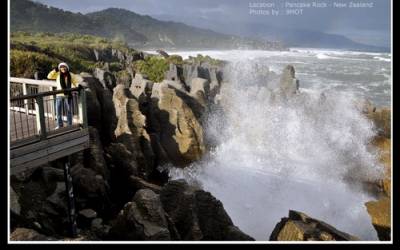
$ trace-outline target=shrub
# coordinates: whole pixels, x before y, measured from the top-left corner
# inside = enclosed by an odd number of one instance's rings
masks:
[[[123,68],[122,64],[118,62],[111,62],[109,65],[109,70],[113,72],[121,71]]]
[[[177,55],[172,55],[167,58],[167,62],[170,63],[177,65],[181,65],[183,64],[183,60],[181,56]]]
[[[204,56],[201,54],[199,54],[195,57],[189,56],[189,58],[185,60],[185,63],[196,63],[194,64],[208,63],[211,65],[215,66],[219,66],[223,64],[223,61],[216,59],[212,58],[209,56],[208,55]]]
[[[148,57],[144,60],[140,60],[135,62],[135,71],[142,73],[147,75],[149,79],[150,80],[154,82],[160,82],[164,79],[164,75],[166,71],[167,71],[169,67],[169,63],[164,58],[156,56],[152,56]]]
[[[25,51],[17,50],[11,50],[10,57],[10,71],[11,76],[17,77],[32,78],[36,71],[43,72],[49,72],[58,62],[57,60],[41,53]]]

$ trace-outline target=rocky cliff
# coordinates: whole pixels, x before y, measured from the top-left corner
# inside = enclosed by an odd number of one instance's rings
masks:
[[[220,69],[204,65],[195,65],[190,75],[186,76],[185,81],[182,75],[178,75],[176,66],[172,65],[166,73],[165,80],[159,83],[153,83],[140,73],[135,73],[131,79],[122,79],[106,68],[96,68],[92,74],[84,73],[79,74],[81,84],[86,87],[88,110],[88,123],[90,127],[90,148],[70,157],[79,231],[79,239],[84,240],[254,240],[234,225],[221,202],[207,192],[189,185],[183,181],[168,181],[168,168],[164,169],[159,168],[169,164],[184,167],[201,158],[206,151],[202,123],[202,117],[208,108],[214,101],[214,96],[209,93],[209,82],[214,85],[213,91],[218,92]],[[11,240],[66,240],[68,235],[68,226],[66,196],[61,162],[57,161],[30,171],[12,177],[11,192]],[[207,77],[201,78],[197,72],[204,72]],[[123,62],[131,61],[124,57]]]

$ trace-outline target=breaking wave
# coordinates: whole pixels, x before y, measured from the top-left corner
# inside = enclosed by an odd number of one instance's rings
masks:
[[[198,184],[221,200],[233,221],[240,229],[259,240],[268,240],[270,233],[281,218],[287,216],[289,209],[301,211],[330,224],[338,229],[357,236],[365,240],[377,240],[377,236],[363,203],[374,198],[362,190],[361,183],[368,181],[374,181],[382,175],[381,168],[376,161],[377,155],[367,146],[374,134],[373,124],[362,115],[354,104],[355,98],[351,92],[343,92],[331,90],[323,94],[317,90],[300,88],[300,94],[286,102],[273,100],[271,92],[277,87],[277,82],[267,81],[265,75],[268,70],[262,59],[248,59],[244,56],[230,63],[225,74],[229,81],[222,86],[220,97],[220,107],[212,111],[205,123],[206,139],[211,146],[208,154],[201,160],[184,169],[172,168],[170,174],[173,179],[184,178],[194,184]]]

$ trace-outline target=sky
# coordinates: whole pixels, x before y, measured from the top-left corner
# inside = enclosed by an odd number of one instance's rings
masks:
[[[380,46],[389,46],[390,38],[390,22],[391,0],[339,0],[335,1],[329,0],[207,0],[34,0],[42,3],[74,12],[86,13],[105,9],[111,7],[123,8],[141,14],[149,15],[159,19],[178,21],[203,28],[208,28],[218,31],[232,31],[235,25],[245,23],[253,25],[260,25],[311,30],[334,34],[344,35],[357,42]],[[284,15],[285,11],[294,7],[290,6],[284,7],[288,4],[312,3],[313,1],[320,4],[327,3],[328,7],[324,8],[308,7],[303,7],[303,12],[298,15]],[[280,8],[280,14],[276,16],[264,14],[250,14],[250,9],[263,10],[268,10]],[[366,7],[350,8],[350,2],[372,3]],[[253,8],[254,3],[275,4],[270,8],[265,7]],[[347,3],[347,7],[339,8],[333,8],[333,2],[342,3]]]

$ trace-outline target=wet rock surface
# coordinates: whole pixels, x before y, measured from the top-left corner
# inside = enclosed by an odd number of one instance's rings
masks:
[[[152,99],[152,111],[153,119],[157,124],[154,132],[159,135],[160,143],[166,153],[172,164],[179,166],[183,166],[200,159],[205,151],[205,147],[203,139],[203,129],[199,120],[201,117],[196,117],[196,113],[189,105],[190,101],[190,97],[180,91],[173,88],[166,84],[159,84],[158,88],[153,88]]]
[[[252,241],[254,239],[241,231],[232,222],[229,216],[224,209],[222,203],[210,194],[210,193],[189,185],[183,180],[171,181],[163,188],[160,194],[160,198],[164,208],[174,224],[182,239],[183,240],[225,240]]]
[[[370,143],[376,151],[377,149],[379,163],[383,169],[383,178],[374,184],[379,187],[379,191],[377,199],[366,202],[365,205],[370,216],[373,225],[377,233],[379,240],[386,241],[391,240],[391,191],[392,181],[391,174],[392,170],[391,149],[391,109],[386,107],[382,108],[376,108],[370,103],[364,106],[364,113],[373,123],[377,132],[377,134]]]
[[[282,218],[280,222],[276,226],[270,236],[270,241],[355,241],[360,240],[356,237],[348,234],[338,230],[332,226],[322,221],[312,218],[305,214],[297,211],[289,210],[289,216]]]
[[[390,198],[386,197],[384,197],[376,201],[370,201],[365,204],[366,207],[369,214],[371,218],[372,223],[377,232],[378,238],[383,241],[389,241],[391,238],[391,203]]]
[[[110,237],[122,240],[170,240],[171,238],[168,228],[167,221],[164,214],[165,213],[163,209],[158,195],[148,189],[140,189],[135,195],[132,202],[128,202],[124,207],[113,224],[110,231]]]

